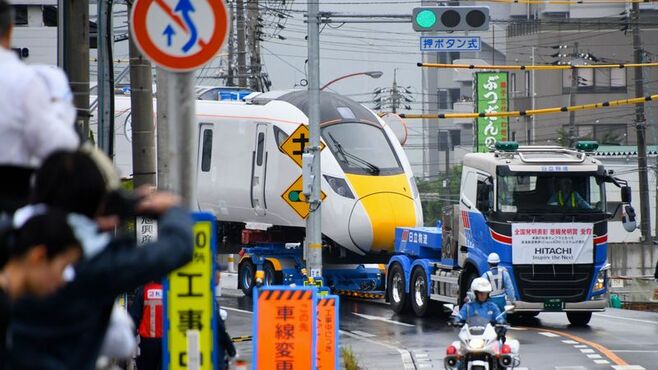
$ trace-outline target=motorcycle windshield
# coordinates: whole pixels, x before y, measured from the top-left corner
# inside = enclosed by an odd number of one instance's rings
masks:
[[[467,322],[470,331],[472,335],[482,335],[489,321],[488,319],[479,315],[475,315],[468,318]]]

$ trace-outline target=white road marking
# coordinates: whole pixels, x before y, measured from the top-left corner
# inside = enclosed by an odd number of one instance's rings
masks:
[[[587,357],[591,359],[600,359],[602,358],[601,355],[597,354],[588,354]]]
[[[252,314],[252,312],[250,311],[234,308],[225,306],[221,306],[222,309],[229,311],[239,312],[241,313]]]
[[[415,353],[414,351],[414,357],[419,358],[427,358],[429,355],[426,353]]]
[[[416,368],[414,364],[410,353],[408,350],[396,347],[387,343],[382,342],[360,336],[344,330],[340,330],[340,333],[347,336],[365,341],[385,347],[391,349],[396,350],[400,354],[405,370],[415,370]]]
[[[555,370],[587,370],[587,368],[583,366],[557,366],[556,365]]]
[[[616,370],[647,370],[643,367],[638,365],[613,365],[612,368]]]
[[[362,314],[353,312],[351,313],[355,315],[369,320],[373,320],[385,322],[397,325],[408,327],[415,327],[415,325],[404,323],[397,321],[384,318],[377,316]]]
[[[658,322],[654,321],[647,320],[637,319],[622,317],[615,316],[597,313],[594,313],[593,315],[601,317],[611,318],[615,319],[631,321],[651,324],[658,325]]]
[[[563,343],[567,344],[574,345],[578,344],[578,342],[571,340],[562,340]]]
[[[595,360],[593,361],[597,364],[607,364],[611,363],[607,360],[602,359],[600,360]]]
[[[550,332],[539,332],[538,334],[548,337],[552,338],[556,337],[560,337],[561,336]]]
[[[592,349],[587,348],[583,349],[580,349],[581,352],[585,354],[589,354],[594,353],[596,352]]]
[[[577,345],[574,345],[574,348],[588,348],[588,346],[586,345],[581,344]]]
[[[362,331],[356,330],[352,330],[351,332],[355,334],[363,337],[368,338],[376,337],[376,335]]]

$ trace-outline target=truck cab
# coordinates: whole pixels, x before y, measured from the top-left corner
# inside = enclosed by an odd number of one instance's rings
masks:
[[[598,161],[586,152],[595,149],[595,143],[579,143],[576,149],[567,149],[555,146],[520,146],[512,142],[498,143],[494,152],[469,154],[464,157],[459,204],[452,207],[444,214],[441,230],[432,231],[441,235],[441,243],[427,248],[436,248],[436,255],[428,263],[428,298],[446,301],[452,296],[453,300],[462,301],[472,280],[488,271],[487,256],[494,251],[500,256],[501,264],[509,271],[516,294],[515,312],[537,313],[544,311],[565,311],[572,324],[584,325],[589,322],[592,312],[604,310],[607,305],[607,283],[609,266],[607,262],[607,221],[624,216],[627,222],[632,223],[634,214],[630,205],[630,190],[625,181],[612,177]],[[606,202],[606,186],[612,184],[622,188],[622,202]]]

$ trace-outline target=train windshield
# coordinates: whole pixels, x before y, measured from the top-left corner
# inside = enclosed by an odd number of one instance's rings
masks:
[[[393,147],[382,129],[370,124],[358,123],[338,123],[321,128],[322,138],[333,154],[342,168],[346,173],[368,175],[390,175],[402,173],[403,169]]]
[[[518,213],[598,213],[605,211],[605,200],[604,179],[596,174],[580,173],[563,173],[516,173],[498,177],[496,207],[499,212]]]

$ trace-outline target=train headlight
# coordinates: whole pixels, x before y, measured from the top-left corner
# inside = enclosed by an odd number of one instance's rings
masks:
[[[347,183],[344,179],[333,177],[324,174],[325,181],[326,180],[333,191],[339,195],[347,198],[354,199],[354,196]]]

